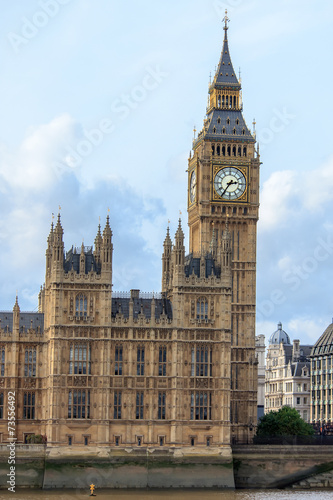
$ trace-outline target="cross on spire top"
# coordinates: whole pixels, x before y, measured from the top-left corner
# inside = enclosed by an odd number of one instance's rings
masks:
[[[226,31],[228,30],[228,22],[230,21],[227,15],[227,8],[225,11],[225,16],[222,21],[224,21],[225,24],[223,29]]]

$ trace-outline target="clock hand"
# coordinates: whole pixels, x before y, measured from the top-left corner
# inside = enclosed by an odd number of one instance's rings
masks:
[[[226,188],[224,190],[221,195],[221,197],[223,196],[230,186],[230,185],[235,184],[237,184],[237,181],[231,180],[227,183],[227,184]]]

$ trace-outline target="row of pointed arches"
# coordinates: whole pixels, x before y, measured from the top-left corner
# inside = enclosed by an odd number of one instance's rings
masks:
[[[225,108],[230,109],[239,107],[238,106],[238,96],[234,95],[235,96],[222,94],[223,95],[218,95],[217,102],[219,108]]]
[[[247,155],[247,146],[235,146],[237,145],[232,146],[230,145],[212,144],[212,155],[215,156],[221,156],[246,157]]]

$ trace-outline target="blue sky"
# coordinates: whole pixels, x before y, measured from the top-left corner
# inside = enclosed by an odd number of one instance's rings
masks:
[[[245,119],[250,127],[255,117],[262,159],[260,220],[258,225],[257,332],[269,336],[280,320],[290,336],[304,343],[313,343],[330,322],[333,315],[333,212],[332,95],[333,3],[325,1],[209,0],[156,1],[74,0],[0,0],[1,113],[0,128],[0,310],[12,309],[17,289],[22,310],[36,309],[39,286],[44,282],[46,241],[53,213],[61,206],[65,246],[93,245],[100,216],[103,225],[109,207],[114,243],[114,290],[138,288],[144,291],[160,291],[162,245],[169,218],[171,233],[175,232],[180,210],[186,235],[187,160],[191,146],[194,125],[200,131],[205,113],[209,75],[218,63],[223,37],[221,20],[227,7],[230,20],[229,45],[234,68],[241,68]]]

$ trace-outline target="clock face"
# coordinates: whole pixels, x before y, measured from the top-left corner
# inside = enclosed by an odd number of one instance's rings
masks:
[[[190,198],[190,202],[192,203],[195,201],[196,197],[196,174],[195,170],[193,170],[191,175],[190,182],[190,194],[189,192]]]
[[[246,180],[244,175],[238,168],[232,167],[225,167],[218,171],[215,176],[214,183],[214,187],[217,194],[224,200],[228,200],[232,201],[238,199],[244,192],[246,188]]]

